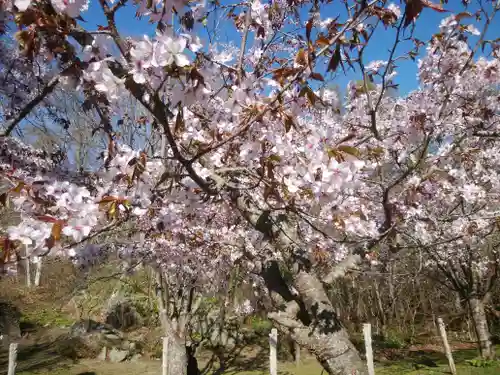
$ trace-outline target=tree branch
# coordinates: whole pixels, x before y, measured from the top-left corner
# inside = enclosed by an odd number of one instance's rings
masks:
[[[7,123],[5,133],[4,131],[3,136],[9,136],[18,124],[39,104],[50,94],[51,94],[59,82],[60,74],[56,75],[58,76],[53,77],[40,93],[34,97],[31,101],[27,103],[17,115],[17,116],[8,122]]]

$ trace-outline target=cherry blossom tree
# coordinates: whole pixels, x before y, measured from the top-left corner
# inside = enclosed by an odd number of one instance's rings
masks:
[[[127,259],[144,259],[159,270],[160,280],[175,274],[189,281],[186,313],[193,301],[190,293],[218,275],[238,264],[268,301],[270,319],[283,332],[314,354],[329,374],[366,374],[365,366],[327,296],[326,286],[348,269],[387,252],[410,248],[429,249],[436,268],[444,261],[460,266],[474,252],[474,269],[485,269],[491,261],[480,255],[497,229],[498,111],[500,72],[497,44],[485,38],[499,4],[484,0],[477,15],[465,12],[445,18],[419,63],[420,88],[405,97],[392,96],[398,58],[414,58],[424,43],[410,36],[413,47],[402,56],[394,55],[405,31],[410,33],[422,10],[444,12],[443,7],[426,0],[407,0],[402,9],[385,1],[345,1],[345,10],[337,18],[321,19],[321,10],[329,7],[328,2],[280,1],[227,4],[171,1],[98,1],[108,23],[94,31],[79,20],[88,8],[87,1],[3,0],[0,18],[17,25],[16,40],[25,58],[32,61],[42,57],[50,61],[51,77],[45,87],[57,86],[81,94],[100,119],[99,131],[108,139],[101,169],[84,174],[53,163],[47,156],[9,137],[21,119],[49,93],[46,89],[17,108],[15,120],[7,120],[2,145],[2,174],[13,185],[9,193],[22,216],[22,224],[9,228],[4,254],[17,242],[27,245],[32,257],[62,252],[79,262],[92,263],[105,257],[107,248],[98,239],[109,230],[133,223],[135,235],[117,249]],[[115,125],[120,99],[131,94],[145,109],[144,119],[162,140],[157,151],[135,150],[116,138]],[[138,16],[148,17],[157,27],[153,37],[129,38],[119,30],[114,16],[125,6],[136,6]],[[221,11],[241,40],[228,46],[213,40],[204,43],[201,30]],[[166,313],[162,315],[163,325],[172,342],[172,372],[185,373],[187,366],[186,340]],[[397,36],[387,61],[365,62],[365,49],[375,32],[392,28]],[[361,71],[362,80],[349,86],[345,101],[325,84],[344,68]],[[481,32],[466,22],[475,18],[482,20]],[[300,10],[312,6],[306,17]],[[482,57],[475,56],[484,47]]]

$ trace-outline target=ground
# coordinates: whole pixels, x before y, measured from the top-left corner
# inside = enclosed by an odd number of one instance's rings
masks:
[[[58,354],[54,349],[54,343],[44,343],[35,345],[26,345],[21,348],[19,354],[19,362],[16,375],[113,375],[134,375],[138,374],[151,375],[160,374],[161,364],[160,360],[147,360],[135,362],[119,363],[106,363],[93,360],[83,360],[76,362]],[[450,374],[444,355],[431,346],[427,348],[417,348],[397,354],[400,358],[378,362],[376,368],[376,375],[394,375],[398,374],[417,375],[431,375]],[[478,356],[475,349],[454,350],[454,357],[457,364],[458,375],[492,375],[500,374],[500,362],[481,363],[473,360]],[[224,373],[230,375],[251,375],[268,374],[267,363],[268,359],[263,349],[257,357],[243,357],[234,362],[232,368]],[[305,358],[302,364],[298,367],[293,363],[279,362],[279,375],[321,375],[322,369],[313,358]],[[7,353],[3,350],[0,356],[0,375],[7,374]]]

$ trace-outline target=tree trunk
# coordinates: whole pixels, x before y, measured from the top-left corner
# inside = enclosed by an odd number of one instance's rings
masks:
[[[186,375],[188,367],[188,358],[185,344],[185,340],[179,337],[171,328],[167,328],[165,335],[169,338],[168,353],[168,374],[177,375]]]
[[[374,279],[374,288],[378,311],[379,321],[381,325],[380,329],[377,333],[381,335],[383,337],[385,337],[386,333],[386,311],[384,308],[384,304],[383,304],[379,288],[378,281]]]
[[[198,362],[195,355],[195,349],[192,347],[188,346],[187,348],[186,346],[187,360],[187,375],[199,375],[200,373],[198,366]]]
[[[279,312],[270,313],[269,317],[283,334],[290,334],[291,338],[302,347],[313,353],[329,375],[367,375],[367,369],[358,352],[350,340],[347,332],[339,320],[331,303],[328,298],[323,284],[312,271],[301,270],[293,276],[293,286],[299,295],[293,295],[280,275],[278,266],[274,264],[269,266],[263,274],[266,284],[275,303],[280,301],[281,308]]]
[[[478,298],[469,298],[469,305],[477,336],[480,351],[482,358],[490,359],[494,357],[494,353],[492,347],[491,338],[486,315],[483,301]]]
[[[358,352],[350,340],[347,332],[336,315],[335,310],[327,295],[324,285],[316,273],[316,269],[311,260],[308,253],[299,245],[301,235],[298,230],[297,216],[291,215],[272,219],[270,211],[263,211],[243,196],[239,194],[234,194],[233,201],[243,217],[257,229],[271,245],[285,255],[282,265],[287,268],[286,277],[282,273],[280,266],[276,261],[266,261],[259,270],[268,290],[270,299],[273,303],[273,311],[267,315],[284,335],[288,334],[302,347],[313,353],[329,375],[367,375],[367,368],[361,359]]]
[[[171,320],[167,313],[167,306],[168,302],[166,299],[168,294],[165,289],[166,287],[161,271],[155,270],[156,274],[157,288],[157,299],[161,325],[165,336],[168,338],[168,373],[174,375],[187,375],[188,359],[186,348],[186,342],[185,338],[179,336],[174,328],[174,324]]]
[[[326,371],[330,375],[355,375],[367,374],[367,369],[365,364],[361,359],[358,352],[350,340],[347,332],[338,318],[332,305],[327,296],[326,292],[322,283],[314,274],[305,271],[301,271],[295,276],[294,284],[312,320],[307,329],[307,338],[304,334],[305,330],[297,330],[297,342],[306,344],[315,355]]]

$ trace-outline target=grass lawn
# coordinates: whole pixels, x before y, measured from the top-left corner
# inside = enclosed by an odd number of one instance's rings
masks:
[[[18,372],[17,375],[32,375],[36,374],[55,375],[151,375],[160,373],[160,361],[119,364],[101,363],[89,361],[83,361],[82,363],[68,367],[62,367],[57,369],[23,372]],[[418,375],[435,375],[450,374],[448,367],[441,363],[438,368],[430,368],[424,367],[417,369],[410,363],[401,362],[386,366],[378,366],[376,369],[376,375],[395,375],[399,374]],[[279,375],[320,375],[323,369],[316,363],[310,362],[306,362],[297,369],[294,364],[280,364],[279,369]],[[458,375],[496,375],[500,374],[500,363],[495,366],[482,368],[478,367],[473,367],[467,364],[457,365],[457,371]],[[270,373],[265,370],[234,370],[232,369],[224,373],[230,375],[266,375]]]
[[[65,358],[60,357],[42,347],[30,347],[20,351],[17,375],[32,375],[36,374],[51,375],[159,375],[161,366],[160,361],[155,360],[121,363],[106,363],[93,360],[85,360],[75,363]],[[406,357],[397,361],[389,361],[382,363],[376,363],[376,375],[397,375],[401,374],[416,375],[437,375],[450,374],[445,356],[441,352],[412,352]],[[477,357],[477,350],[458,350],[453,353],[455,359],[458,375],[500,375],[500,362],[489,362],[487,367],[474,367],[469,361]],[[264,351],[254,357],[243,357],[235,361],[232,367],[224,374],[233,375],[268,375],[268,358]],[[280,362],[278,367],[280,375],[319,375],[323,372],[321,366],[312,358],[305,358],[302,364],[297,368],[294,363],[286,363]],[[0,359],[0,375],[6,374],[7,368],[6,358],[2,355]]]

